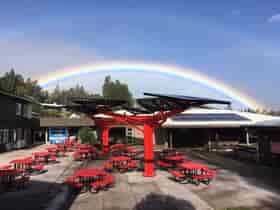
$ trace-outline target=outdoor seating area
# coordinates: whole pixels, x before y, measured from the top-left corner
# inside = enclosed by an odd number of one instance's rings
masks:
[[[139,161],[134,159],[128,155],[124,155],[129,151],[133,151],[133,153],[140,153],[131,147],[123,144],[115,144],[110,147],[110,152],[111,156],[103,164],[103,168],[101,169],[91,168],[78,170],[72,175],[68,177],[64,184],[68,185],[72,188],[81,192],[87,192],[87,191],[95,193],[102,189],[106,189],[115,183],[114,176],[109,173],[114,172],[118,172],[123,173],[140,169],[140,165]],[[208,184],[216,177],[216,171],[209,169],[207,165],[192,162],[186,158],[184,154],[179,152],[174,149],[164,149],[159,154],[157,162],[156,160],[157,165],[160,169],[164,169],[170,172],[174,180],[180,183],[192,183],[198,185],[201,183]],[[76,149],[74,155],[79,155],[80,160],[85,160],[88,158],[85,154],[84,158],[80,158],[83,153],[81,151],[88,149],[94,153],[98,153],[97,149],[93,149],[93,147],[89,145],[78,145],[79,149]]]
[[[187,159],[184,154],[181,153],[176,151],[176,149],[172,148],[162,150],[159,154],[158,159],[156,162],[158,168],[163,169],[169,171],[172,176],[172,178],[176,181],[180,183],[190,183],[198,185],[201,183],[203,183],[207,185],[216,177],[217,172],[214,170],[208,168],[208,166],[200,163],[195,163],[190,160]]]
[[[109,161],[105,162],[105,164],[103,166],[105,171],[113,172],[117,171],[122,173],[124,172],[131,171],[135,170],[139,168],[139,162],[135,160],[133,160],[129,157],[125,156],[113,156],[109,158]]]
[[[71,153],[69,157],[71,157],[75,160],[96,160],[100,154],[97,148],[89,144],[71,143],[67,142],[46,148],[45,151],[32,152],[32,156],[13,160],[8,164],[0,166],[0,177],[1,189],[7,190],[13,188],[19,189],[28,185],[31,176],[45,172],[45,166],[50,163],[57,162],[60,153],[66,154]],[[140,161],[133,159],[142,151],[136,151],[133,147],[122,144],[115,144],[110,147],[110,155],[107,161],[104,162],[102,169],[91,168],[78,170],[73,175],[68,177],[64,183],[74,189],[79,190],[82,192],[90,192],[95,193],[103,189],[107,189],[115,184],[115,177],[108,172],[118,172],[123,173],[140,169]],[[167,170],[178,183],[192,183],[198,185],[201,183],[208,184],[216,177],[216,171],[209,169],[206,165],[194,163],[186,158],[184,154],[179,152],[174,149],[163,149],[158,155],[155,162],[158,168]]]
[[[173,148],[169,148],[161,151],[158,156],[158,160],[156,162],[157,167],[161,169],[167,170],[171,168],[176,168],[178,164],[185,162],[186,162],[190,161],[186,159],[185,155],[179,152],[178,152]]]
[[[203,164],[190,162],[186,162],[178,165],[177,169],[170,171],[171,175],[173,176],[175,180],[181,183],[192,183],[198,185],[201,183],[203,183],[207,185],[216,177],[216,171],[208,168],[209,167]]]
[[[86,160],[86,159],[90,160],[93,160],[97,158],[99,154],[98,149],[91,145],[87,144],[77,144],[73,149],[74,153],[72,154],[72,158],[77,161]]]
[[[11,189],[20,189],[28,185],[30,181],[30,176],[37,175],[48,171],[45,168],[46,165],[52,163],[57,163],[61,153],[64,155],[68,152],[72,151],[72,147],[74,147],[76,143],[73,141],[67,140],[62,144],[58,144],[52,147],[45,148],[46,151],[33,152],[31,156],[26,157],[12,160],[7,164],[0,166],[0,191],[3,192],[8,191]]]
[[[76,171],[73,175],[68,177],[64,184],[65,184],[76,190],[80,190],[82,192],[86,192],[88,191],[92,193],[96,193],[102,189],[106,189],[110,187],[114,184],[115,180],[113,176],[103,170],[91,168],[92,169],[83,169]]]
[[[26,174],[24,170],[22,169],[16,169],[7,167],[6,169],[1,167],[0,172],[0,192],[5,191],[7,191],[13,189],[19,189],[23,188],[28,184],[30,180],[30,176]]]
[[[111,156],[125,156],[129,157],[133,159],[137,157],[138,155],[142,153],[142,151],[137,151],[132,147],[125,144],[115,144],[110,147],[110,152]]]

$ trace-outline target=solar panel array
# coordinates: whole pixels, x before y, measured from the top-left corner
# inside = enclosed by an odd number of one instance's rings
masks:
[[[202,121],[202,122],[209,121],[245,121],[249,121],[251,120],[247,118],[239,115],[238,114],[226,113],[208,113],[206,114],[179,114],[174,117],[170,118],[175,121],[190,121],[188,122],[195,121],[195,122]]]

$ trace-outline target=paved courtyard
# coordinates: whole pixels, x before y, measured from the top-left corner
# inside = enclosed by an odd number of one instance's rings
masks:
[[[46,209],[54,197],[63,189],[61,184],[64,180],[66,176],[72,174],[75,168],[79,167],[80,163],[74,162],[68,157],[60,157],[58,163],[45,165],[45,169],[48,171],[39,175],[31,176],[31,180],[30,185],[26,188],[22,190],[14,191],[7,192],[0,194],[0,209],[7,210],[37,210]],[[49,145],[43,145],[28,149],[17,150],[10,152],[0,154],[0,165],[6,164],[10,162],[11,160],[24,157],[29,156],[36,151],[43,151]]]
[[[141,172],[132,172],[124,174],[115,173],[117,180],[115,187],[107,191],[96,194],[85,193],[77,196],[70,208],[72,210],[85,210],[94,208],[99,210],[126,209],[149,209],[191,209],[205,210],[210,209],[220,209],[232,207],[249,207],[255,209],[280,209],[280,197],[279,188],[262,181],[262,179],[245,176],[234,170],[234,164],[230,161],[232,169],[224,168],[220,165],[204,159],[205,158],[211,160],[211,158],[192,154],[192,152],[186,152],[188,157],[194,161],[206,163],[210,167],[218,170],[218,177],[208,186],[202,184],[199,186],[188,184],[179,184],[170,179],[168,172],[162,171],[157,171],[157,176],[153,178],[144,178]],[[99,162],[92,162],[88,167],[97,167],[102,164]],[[252,170],[249,166],[246,170]],[[242,163],[246,168],[246,163]],[[227,160],[222,161],[226,164]]]
[[[273,170],[267,167],[254,165],[217,156],[218,155],[183,150],[188,158],[194,161],[206,163],[210,168],[214,168],[218,170],[218,177],[208,186],[202,184],[198,186],[187,184],[180,184],[171,180],[168,172],[157,170],[156,172],[157,176],[150,178],[144,178],[141,171],[121,174],[115,172],[116,180],[116,186],[106,191],[102,191],[97,194],[86,193],[77,195],[73,194],[71,198],[67,199],[63,209],[78,210],[87,210],[91,209],[102,210],[116,210],[121,209],[150,210],[159,209],[164,210],[183,209],[196,210],[221,209],[231,207],[251,207],[254,209],[280,209],[280,189],[279,170]],[[24,190],[13,192],[9,192],[0,194],[1,209],[6,210],[28,209],[29,210],[51,209],[53,210],[62,203],[50,206],[55,198],[64,193],[64,188],[61,184],[64,180],[66,176],[71,175],[73,171],[82,166],[80,162],[74,162],[68,157],[61,157],[59,163],[55,164],[47,165],[48,172],[32,177],[30,186]],[[0,154],[0,165],[8,163],[12,159],[28,156],[33,152],[42,150],[47,146],[43,145],[32,149],[15,151],[8,153]],[[101,167],[104,160],[98,160],[83,164],[85,167]]]

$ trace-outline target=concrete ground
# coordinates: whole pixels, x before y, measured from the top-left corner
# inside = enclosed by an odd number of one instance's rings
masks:
[[[46,165],[47,172],[39,175],[31,176],[31,183],[26,189],[14,191],[5,192],[0,195],[0,209],[7,210],[36,210],[45,209],[49,204],[52,199],[63,189],[61,184],[64,180],[66,176],[72,174],[74,170],[78,167],[79,163],[74,162],[68,157],[62,157],[58,159],[60,163],[50,164]],[[44,148],[49,145],[42,145],[30,149],[22,150],[18,150],[1,154],[0,155],[0,165],[9,163],[9,161],[15,159],[30,156],[32,152],[39,151],[44,151]]]
[[[265,166],[234,160],[210,153],[196,152],[189,152],[191,151],[185,153],[194,161],[205,163],[210,167],[218,170],[218,177],[213,181],[209,187],[204,185],[198,186],[188,185],[186,187],[215,208],[238,207],[250,207],[254,209],[280,209],[280,179],[279,181],[280,174],[278,169],[273,169]]]
[[[42,151],[44,151],[46,147],[48,147],[51,145],[43,144],[42,145],[36,146],[30,148],[14,150],[8,152],[0,153],[0,165],[8,164],[11,160],[21,158],[28,156],[31,156],[33,152]]]
[[[65,205],[66,208],[72,210],[86,210],[90,209],[103,210],[124,209],[147,210],[158,209],[165,210],[182,209],[195,210],[220,209],[232,207],[252,207],[252,209],[279,209],[280,203],[280,175],[279,170],[269,168],[240,161],[237,161],[219,156],[212,153],[198,152],[187,150],[181,150],[186,153],[186,157],[194,161],[206,163],[210,168],[214,168],[218,170],[218,177],[208,186],[202,184],[198,186],[187,184],[179,184],[170,179],[169,172],[156,170],[157,177],[149,178],[144,178],[141,172],[133,172],[122,174],[115,173],[116,179],[116,186],[106,191],[102,191],[97,194],[84,193],[76,196],[74,195],[67,201],[69,205]],[[30,186],[24,190],[12,192],[8,192],[0,194],[0,209],[7,210],[14,209],[12,210],[23,209],[34,210],[46,209],[57,195],[64,192],[61,184],[67,176],[72,174],[77,168],[81,167],[81,163],[74,162],[68,157],[59,158],[60,162],[52,165],[47,165],[48,172],[32,177]],[[24,150],[19,150],[7,153],[0,154],[0,165],[8,163],[10,160],[31,155],[35,151],[42,151],[47,145],[43,145],[35,148]],[[101,167],[104,160],[99,160],[86,163],[87,167]]]
[[[188,210],[201,209],[205,210],[212,209],[208,204],[182,185],[180,185],[167,178],[168,174],[167,172],[158,171],[156,177],[148,178],[143,177],[141,172],[131,172],[123,174],[115,173],[116,179],[116,185],[107,191],[101,191],[97,194],[86,193],[78,195],[71,207],[70,210],[90,210],[94,208],[96,210],[128,210],[132,209],[141,210],[170,210],[177,209]],[[91,163],[89,167],[97,167],[101,163]]]
[[[198,162],[202,162],[208,164],[210,168],[214,168],[218,170],[218,177],[208,186],[202,184],[198,186],[187,184],[179,184],[170,179],[168,172],[162,171],[157,171],[157,176],[153,178],[144,178],[141,172],[132,172],[124,174],[115,173],[117,181],[115,187],[107,191],[102,191],[97,194],[93,194],[87,193],[78,195],[71,206],[69,210],[85,210],[94,208],[102,210],[123,209],[149,210],[152,209],[196,209],[200,210],[215,209],[220,209],[232,207],[249,207],[253,209],[280,209],[280,189],[275,186],[271,183],[264,182],[261,177],[244,175],[246,169],[253,175],[257,167],[249,166],[245,163],[239,162],[232,163],[232,160],[216,157],[219,161],[215,160],[211,155],[195,153],[190,151],[184,151],[189,159]],[[88,167],[99,167],[102,163],[94,161]],[[278,175],[274,173],[276,183]],[[267,172],[270,174],[263,175],[271,176],[270,171]],[[231,167],[224,167],[229,164]],[[219,164],[220,160],[223,164]],[[240,169],[240,164],[243,165]],[[243,172],[238,171],[243,169]]]

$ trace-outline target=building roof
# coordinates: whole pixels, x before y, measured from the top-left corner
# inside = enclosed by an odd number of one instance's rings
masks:
[[[32,99],[27,97],[19,96],[6,92],[2,90],[0,90],[0,95],[11,98],[11,99],[25,103],[34,103],[36,102]]]
[[[268,115],[258,114],[245,112],[241,112],[232,110],[212,109],[193,108],[184,112],[173,117],[167,119],[167,120],[163,125],[163,127],[176,128],[212,128],[235,127],[259,127],[263,126],[272,127],[280,127],[280,117],[276,117]]]
[[[89,118],[78,118],[80,119],[75,118],[69,119],[69,118],[51,117],[43,117],[41,118],[40,119],[40,127],[78,127],[88,127],[93,126],[95,125],[93,120]]]

